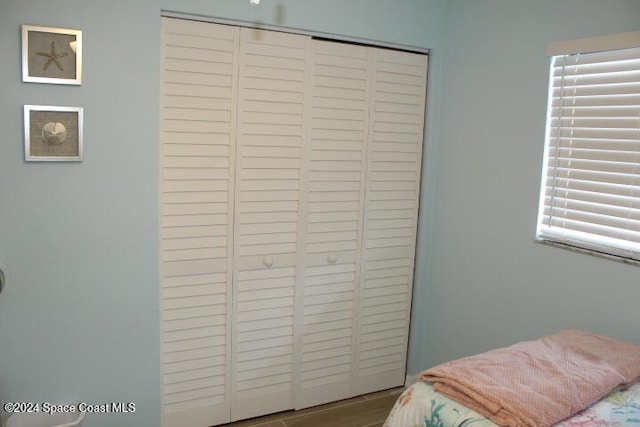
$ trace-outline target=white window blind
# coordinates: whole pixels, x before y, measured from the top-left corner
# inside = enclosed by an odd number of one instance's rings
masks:
[[[545,156],[537,232],[537,238],[640,261],[640,47],[625,48],[584,53],[570,53],[552,57],[549,96]],[[631,33],[637,40],[640,32]],[[580,45],[584,49],[584,39]]]

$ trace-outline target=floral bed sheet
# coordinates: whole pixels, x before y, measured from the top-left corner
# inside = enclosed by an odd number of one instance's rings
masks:
[[[383,427],[496,427],[494,423],[472,410],[435,391],[431,383],[423,382],[418,382],[403,392],[394,405]],[[614,427],[633,426],[640,427],[640,381],[624,390],[613,392],[584,410],[554,426],[558,427]]]

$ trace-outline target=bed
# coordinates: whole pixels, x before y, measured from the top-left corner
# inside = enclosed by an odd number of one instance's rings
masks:
[[[497,425],[475,411],[435,391],[432,383],[424,382],[418,382],[409,387],[397,400],[383,427],[493,427]],[[640,381],[624,390],[613,392],[577,414],[556,424],[557,427],[607,427],[640,426]]]
[[[572,329],[538,339],[439,365],[423,372],[420,377],[421,381],[407,388],[397,400],[383,427],[477,427],[514,426],[605,427],[640,426],[640,344],[623,341],[587,332]]]

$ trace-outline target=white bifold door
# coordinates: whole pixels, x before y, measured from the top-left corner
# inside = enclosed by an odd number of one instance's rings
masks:
[[[418,205],[427,62],[427,55],[313,39],[307,36],[171,18],[162,18],[161,151],[161,276],[163,419],[164,426],[208,426],[283,410],[306,407],[404,384]]]

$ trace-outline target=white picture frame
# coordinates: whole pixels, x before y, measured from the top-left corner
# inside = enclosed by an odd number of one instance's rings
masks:
[[[24,137],[25,161],[83,161],[83,107],[24,105]]]
[[[22,28],[22,78],[23,82],[76,85],[82,85],[82,30],[77,30],[52,27],[37,26],[24,24]]]

